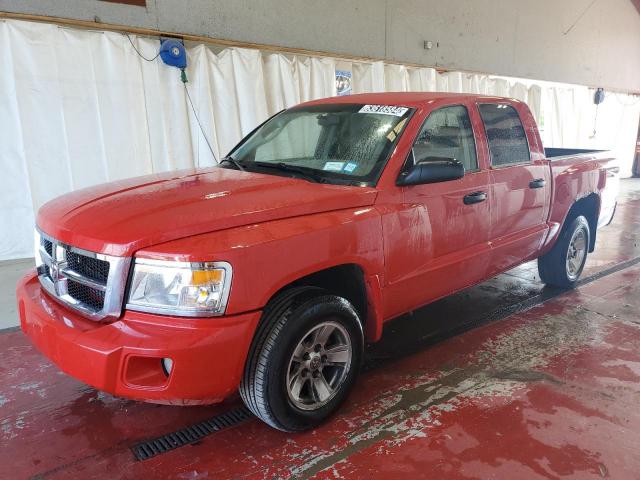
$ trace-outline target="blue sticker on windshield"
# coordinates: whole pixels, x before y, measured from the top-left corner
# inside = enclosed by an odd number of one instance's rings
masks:
[[[350,162],[345,165],[343,170],[346,172],[350,173],[354,171],[357,167],[357,163]]]

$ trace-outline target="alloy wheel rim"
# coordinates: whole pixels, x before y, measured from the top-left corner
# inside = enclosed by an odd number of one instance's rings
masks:
[[[569,243],[566,259],[566,268],[567,274],[570,280],[576,280],[579,274],[586,255],[587,246],[586,235],[583,229],[580,229],[575,231]]]
[[[303,336],[292,353],[287,370],[286,386],[289,399],[295,406],[305,411],[316,410],[330,402],[340,390],[346,378],[351,366],[353,351],[351,340],[345,328],[335,321],[328,320],[313,327]]]

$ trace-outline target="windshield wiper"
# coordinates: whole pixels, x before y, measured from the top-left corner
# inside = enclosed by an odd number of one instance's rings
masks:
[[[245,167],[238,161],[233,158],[234,157],[228,156],[220,160],[219,165],[220,165],[224,163],[229,163],[236,167],[238,170],[242,171],[246,171]]]
[[[286,172],[296,173],[307,179],[317,183],[323,183],[325,180],[324,176],[314,172],[313,169],[306,167],[300,167],[288,164],[283,162],[275,163],[254,161],[252,164],[260,167],[272,169],[281,171]]]

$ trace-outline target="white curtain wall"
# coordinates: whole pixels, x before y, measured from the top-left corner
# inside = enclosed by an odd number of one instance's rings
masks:
[[[2,184],[0,207],[0,260],[32,256],[33,213],[45,202],[61,194],[98,183],[156,172],[190,167],[212,166],[215,162],[190,107],[177,69],[165,66],[159,58],[148,62],[138,56],[125,34],[71,29],[49,24],[8,20],[0,22],[0,176]],[[241,138],[270,115],[301,102],[335,95],[335,59],[263,53],[257,50],[230,48],[217,54],[204,45],[188,46],[188,88],[197,114],[217,158],[226,154]],[[593,92],[585,87],[514,80],[485,75],[456,72],[441,73],[429,68],[414,68],[380,62],[351,64],[354,93],[385,91],[444,91],[477,93],[515,97],[528,103],[541,124],[545,143],[550,146],[609,148],[618,151],[625,174],[630,174],[640,108],[638,97],[610,93],[599,109],[595,136]],[[153,58],[158,53],[159,40],[130,36],[144,57]]]

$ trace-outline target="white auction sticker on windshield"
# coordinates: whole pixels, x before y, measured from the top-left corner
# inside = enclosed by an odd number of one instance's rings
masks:
[[[390,115],[401,117],[408,111],[407,107],[394,106],[388,105],[364,105],[359,111],[359,113],[370,113]]]
[[[328,161],[330,162],[326,162],[323,168],[323,170],[328,171],[342,171],[344,164],[344,162],[332,161]]]

